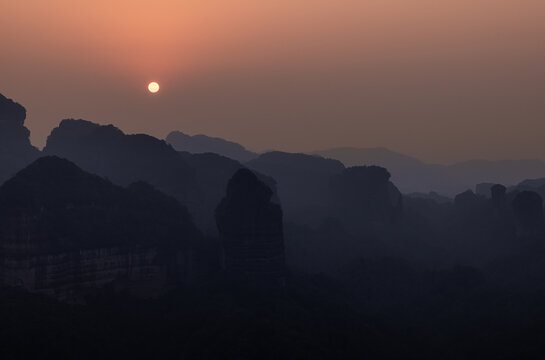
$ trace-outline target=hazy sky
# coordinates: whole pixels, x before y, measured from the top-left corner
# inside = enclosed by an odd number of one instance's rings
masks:
[[[26,106],[33,144],[43,146],[48,133],[65,117],[83,118],[103,124],[112,123],[128,133],[145,132],[163,139],[171,130],[220,136],[243,144],[254,150],[277,149],[289,151],[306,151],[338,146],[386,147],[431,161],[448,162],[472,158],[545,158],[545,0],[213,0],[141,1],[101,0],[0,0],[0,92]],[[146,84],[154,79],[162,85],[157,95],[148,94]]]

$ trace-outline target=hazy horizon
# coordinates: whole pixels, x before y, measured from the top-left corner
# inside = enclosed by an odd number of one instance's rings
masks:
[[[246,3],[238,0],[201,2],[159,1],[152,3],[120,1],[71,2],[66,0],[40,1],[6,1],[0,14],[0,29],[3,33],[0,76],[0,92],[25,106],[33,143],[42,148],[49,133],[63,118],[80,118],[103,124],[111,123],[128,133],[146,133],[163,139],[172,130],[225,138],[257,151],[272,149],[294,152],[307,152],[335,147],[382,147],[433,163],[449,163],[472,159],[502,159],[545,158],[545,142],[541,139],[545,129],[545,47],[541,44],[545,34],[545,2],[534,0],[511,2],[506,0],[450,1],[439,2],[428,0],[343,1],[335,2],[310,0]],[[152,96],[145,88],[152,79],[161,83],[161,92]]]

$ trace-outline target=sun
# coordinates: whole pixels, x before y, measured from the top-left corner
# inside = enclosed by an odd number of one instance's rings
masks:
[[[155,82],[151,82],[148,84],[148,88],[149,92],[153,93],[157,93],[160,89],[160,87],[158,83],[154,81]]]

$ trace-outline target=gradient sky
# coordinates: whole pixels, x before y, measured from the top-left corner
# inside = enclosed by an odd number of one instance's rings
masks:
[[[307,151],[339,146],[375,147],[382,146],[433,162],[449,162],[474,158],[545,158],[545,0],[283,0],[259,1],[225,0],[130,1],[110,0],[0,0],[0,92],[26,106],[33,144],[43,146],[49,133],[64,117],[82,118],[103,124],[112,123],[128,133],[143,132],[163,138],[172,130],[223,137],[241,143],[254,150],[279,149],[287,151]],[[149,95],[146,84],[154,79],[161,84],[161,93]]]

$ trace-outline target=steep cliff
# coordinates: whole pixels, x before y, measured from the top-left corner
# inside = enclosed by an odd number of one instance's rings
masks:
[[[144,183],[133,184],[127,188],[116,186],[107,180],[85,172],[69,161],[55,157],[45,157],[37,160],[0,187],[0,280],[7,284],[24,286],[30,290],[67,293],[81,287],[97,286],[120,279],[131,280],[149,278],[158,284],[178,279],[191,271],[189,262],[192,250],[199,242],[201,235],[193,224],[187,211],[178,201],[161,193]]]
[[[224,267],[227,272],[241,276],[278,279],[283,278],[285,267],[284,240],[282,218],[282,211],[279,205],[271,202],[272,190],[259,180],[256,175],[247,169],[241,169],[235,173],[228,184],[226,195],[219,204],[216,213],[216,220],[224,250]]]
[[[30,133],[28,129],[23,125],[26,118],[26,109],[21,105],[7,98],[0,94],[0,184],[6,180],[39,156],[39,150],[32,146],[29,139]]]

